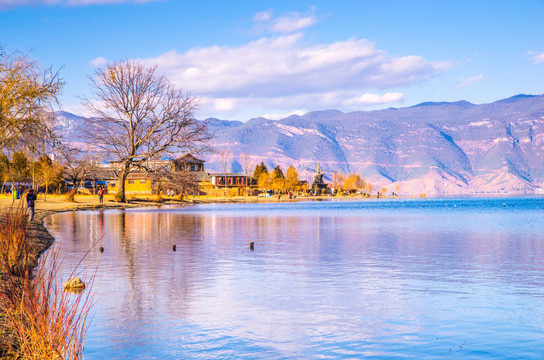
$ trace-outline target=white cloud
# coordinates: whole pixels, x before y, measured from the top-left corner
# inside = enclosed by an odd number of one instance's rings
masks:
[[[346,99],[357,99],[349,105],[363,107],[370,102],[387,102],[398,101],[403,94],[397,93],[387,93],[374,100],[359,96],[369,89],[388,89],[417,84],[443,72],[452,65],[448,62],[434,62],[415,55],[397,57],[377,48],[371,40],[353,38],[326,44],[305,45],[303,33],[298,32],[286,35],[263,37],[240,46],[215,46],[194,48],[182,53],[172,50],[157,57],[140,60],[147,64],[158,66],[173,82],[203,99],[202,110],[210,110],[216,114],[222,108],[230,114],[235,114],[245,108],[250,107],[280,112],[304,108],[340,108],[347,105]]]
[[[107,59],[103,57],[97,57],[89,62],[89,64],[93,67],[99,67],[104,65],[107,63]]]
[[[534,52],[528,52],[528,55],[530,55],[529,60],[535,64],[537,64],[544,63],[544,52],[535,54]]]
[[[361,96],[357,98],[347,100],[345,103],[352,106],[360,104],[364,106],[373,105],[377,105],[395,102],[402,100],[405,95],[397,91],[392,93],[378,94],[366,93]]]
[[[273,15],[273,12],[270,10],[267,11],[256,13],[253,19],[255,23],[263,22],[267,22],[271,20]]]
[[[279,120],[283,119],[292,115],[297,115],[301,116],[309,112],[306,110],[299,109],[297,110],[296,110],[284,113],[271,113],[263,114],[262,117],[272,120]]]
[[[253,18],[257,30],[265,30],[272,33],[290,33],[302,30],[315,24],[317,20],[313,14],[303,15],[297,12],[288,13],[276,18],[273,17],[273,13],[270,9],[269,11],[259,12]]]
[[[316,23],[316,18],[313,16],[300,17],[298,13],[294,13],[277,19],[272,26],[271,29],[273,32],[286,33],[297,31],[308,27]]]
[[[236,99],[220,98],[219,99],[215,99],[213,100],[213,104],[214,110],[219,111],[230,111],[234,109],[236,104]]]
[[[479,75],[467,78],[463,78],[459,79],[456,85],[456,88],[460,88],[470,86],[474,84],[474,83],[483,79],[485,77],[481,74]]]
[[[337,89],[386,88],[413,84],[427,79],[447,69],[451,64],[428,61],[419,56],[389,57],[386,52],[376,49],[374,43],[367,40],[350,39],[329,44],[306,46],[299,44],[303,34],[297,33],[291,35],[263,38],[238,47],[218,46],[195,48],[183,53],[172,50],[158,57],[142,60],[150,64],[156,64],[177,84],[196,93],[222,97],[243,96],[274,96],[322,92]]]

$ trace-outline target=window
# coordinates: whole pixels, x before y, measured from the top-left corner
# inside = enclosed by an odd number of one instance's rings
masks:
[[[140,179],[140,184],[146,184],[147,182],[147,180],[143,179],[141,181]]]
[[[135,183],[134,180],[128,180],[128,184],[134,184]]]

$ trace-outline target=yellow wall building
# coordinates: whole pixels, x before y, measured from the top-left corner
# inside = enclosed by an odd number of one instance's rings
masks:
[[[168,169],[173,172],[178,172],[188,171],[194,176],[194,180],[198,183],[198,188],[194,194],[214,196],[237,196],[241,195],[252,194],[257,190],[253,189],[251,177],[246,175],[230,173],[206,173],[204,169],[204,161],[197,158],[190,154],[187,154],[179,158],[171,160],[157,160],[151,161],[145,165],[150,168],[157,167]],[[146,172],[132,172],[127,178],[125,184],[125,194],[130,195],[149,195],[156,194],[160,188],[160,183],[152,179]],[[118,190],[118,181],[113,179],[108,182],[108,193],[116,193]],[[117,163],[111,163],[110,166],[115,167]]]
[[[133,173],[128,176],[125,182],[125,194],[145,194],[152,195],[152,181],[146,174],[142,173]],[[118,181],[110,181],[108,185],[108,192],[112,193],[116,193],[118,190]]]

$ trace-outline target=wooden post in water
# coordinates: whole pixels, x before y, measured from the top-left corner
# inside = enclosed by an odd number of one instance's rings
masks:
[[[250,250],[252,250],[253,252],[254,248],[254,242],[250,242]]]

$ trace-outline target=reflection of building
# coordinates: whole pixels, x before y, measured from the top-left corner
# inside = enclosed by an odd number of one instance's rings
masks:
[[[314,180],[312,184],[312,190],[314,194],[320,194],[323,190],[327,189],[327,185],[323,180],[323,175],[321,171],[320,166],[321,165],[317,164],[317,168],[315,173],[314,176]]]

